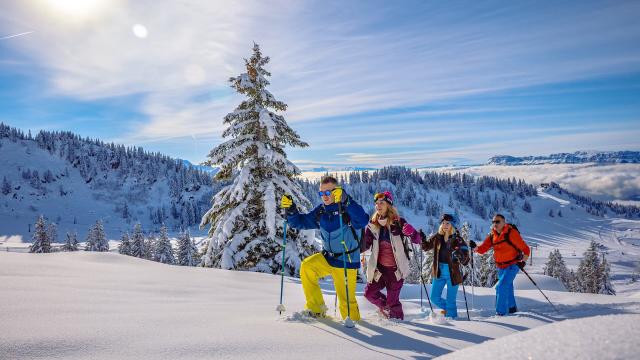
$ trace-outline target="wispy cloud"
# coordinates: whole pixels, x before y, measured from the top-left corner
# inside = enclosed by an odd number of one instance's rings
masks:
[[[559,146],[550,141],[549,131],[535,130],[535,122],[561,121],[550,129],[576,129],[575,122],[561,123],[577,109],[559,111],[551,105],[504,98],[485,104],[469,104],[465,101],[491,94],[509,94],[518,89],[640,71],[640,56],[640,32],[636,22],[640,12],[640,3],[631,1],[609,3],[573,2],[546,5],[535,2],[498,3],[406,2],[401,6],[385,2],[344,3],[340,2],[245,1],[231,4],[221,1],[160,2],[148,1],[109,1],[99,15],[82,23],[69,23],[28,2],[9,2],[0,30],[7,33],[34,32],[10,44],[12,50],[32,60],[20,67],[44,67],[49,87],[41,90],[48,96],[65,96],[87,101],[136,95],[142,98],[136,110],[148,118],[125,127],[117,140],[139,144],[197,137],[211,139],[212,146],[221,140],[222,117],[241,100],[229,91],[226,79],[243,71],[243,59],[255,40],[272,59],[272,93],[289,104],[287,120],[305,134],[317,154],[335,148],[333,155],[353,164],[421,163],[430,159],[479,159],[494,152],[508,152],[514,144],[506,140],[491,145],[483,142],[492,133],[477,124],[502,126],[511,122],[514,136],[534,136],[525,147],[520,141],[513,149],[539,152],[543,141],[547,150],[568,145],[562,138]],[[322,129],[328,123],[341,123],[341,133],[328,140]],[[131,30],[135,24],[143,24],[150,32],[146,39],[135,38]],[[570,144],[582,149],[589,136],[580,133]],[[388,149],[384,155],[368,150],[375,146]],[[444,128],[456,133],[440,135]],[[424,104],[441,104],[427,110]]]

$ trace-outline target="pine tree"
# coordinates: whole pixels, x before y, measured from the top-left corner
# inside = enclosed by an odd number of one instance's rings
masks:
[[[121,238],[121,241],[118,248],[119,253],[123,255],[131,255],[132,249],[132,244],[131,244],[128,232],[124,232]]]
[[[553,277],[561,281],[565,286],[568,290],[569,287],[568,270],[560,252],[558,249],[554,249],[550,254],[547,262],[543,270],[543,274]]]
[[[592,293],[596,294],[600,292],[602,278],[601,271],[602,270],[598,254],[598,244],[594,241],[592,241],[587,249],[584,253],[583,258],[580,262],[576,275],[577,292],[588,293]]]
[[[153,233],[149,233],[145,241],[144,240],[144,245],[143,250],[144,248],[143,258],[149,260],[154,260],[155,258],[156,244],[157,240],[154,234]]]
[[[554,214],[553,209],[550,209],[548,215],[550,217],[554,217]]]
[[[47,229],[48,237],[50,242],[53,243],[54,243],[58,241],[57,236],[57,225],[54,223],[49,223]]]
[[[31,253],[51,253],[51,245],[46,228],[46,223],[43,216],[41,215],[36,222],[35,226],[35,230],[32,239],[33,243],[30,249]]]
[[[201,227],[210,224],[209,235],[211,239],[204,258],[204,266],[275,273],[280,270],[283,219],[278,211],[278,201],[283,194],[291,194],[300,211],[306,211],[309,204],[295,178],[301,171],[286,158],[285,146],[307,147],[307,143],[301,141],[298,134],[290,128],[283,117],[269,110],[284,111],[288,105],[278,100],[265,88],[269,83],[266,77],[272,75],[263,68],[269,61],[269,57],[263,57],[258,45],[254,44],[252,57],[245,62],[247,72],[230,79],[231,87],[247,97],[233,112],[226,115],[223,123],[230,125],[223,133],[223,137],[231,139],[215,147],[209,154],[208,165],[217,165],[221,168],[215,177],[220,180],[232,180],[231,184],[220,191],[213,197],[211,209],[202,217]],[[298,273],[301,260],[314,252],[317,246],[312,236],[289,228],[287,236],[285,273],[292,275]]]
[[[611,277],[610,272],[611,272],[609,263],[603,255],[600,273],[601,275],[600,283],[601,285],[599,293],[607,295],[616,295],[616,292],[612,283],[611,282]]]
[[[66,240],[64,245],[63,246],[63,251],[70,251],[68,252],[74,251],[78,251],[78,246],[77,233],[73,232],[74,233],[67,232],[66,235]]]
[[[491,249],[484,254],[480,256],[479,266],[479,277],[478,286],[487,287],[493,287],[497,283],[498,279],[497,273],[498,272],[493,255],[493,249]]]
[[[7,195],[12,192],[12,190],[11,183],[7,180],[6,175],[4,178],[3,176],[3,181],[1,187],[0,186],[0,191],[3,195]]]
[[[101,220],[98,220],[90,229],[87,235],[85,251],[93,251],[102,252],[109,251],[109,244],[104,231],[103,225]]]
[[[191,240],[190,234],[188,230],[180,232],[178,243],[178,260],[177,258],[178,265],[185,266],[196,266],[199,262],[198,256],[198,252],[194,241]]]
[[[532,208],[530,203],[525,199],[524,203],[522,208],[524,212],[530,213],[532,212]]]
[[[130,255],[136,257],[140,258],[144,258],[145,250],[145,240],[141,225],[140,223],[136,223],[134,227],[133,236],[132,234],[131,244]]]
[[[175,258],[172,246],[168,236],[168,231],[167,226],[163,224],[160,229],[159,239],[157,240],[154,255],[154,260],[166,264],[175,264]]]

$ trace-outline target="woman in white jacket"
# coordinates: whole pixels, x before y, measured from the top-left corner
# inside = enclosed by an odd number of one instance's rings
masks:
[[[380,313],[386,317],[404,319],[402,305],[399,300],[400,293],[404,280],[409,275],[409,260],[402,237],[407,235],[413,243],[420,244],[420,234],[404,219],[400,217],[397,210],[393,205],[393,198],[389,190],[374,196],[376,210],[366,228],[362,243],[362,252],[371,248],[371,254],[367,266],[367,284],[365,290],[365,298],[379,308]],[[380,291],[386,288],[386,295]]]

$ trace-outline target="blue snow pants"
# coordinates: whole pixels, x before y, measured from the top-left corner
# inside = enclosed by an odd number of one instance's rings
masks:
[[[498,269],[498,281],[496,285],[496,315],[506,315],[510,308],[516,307],[516,302],[514,294],[514,289],[513,282],[519,270],[518,264],[514,264],[504,269]]]
[[[446,311],[446,317],[457,318],[457,309],[456,302],[458,285],[453,286],[451,280],[448,264],[439,263],[440,276],[433,280],[431,290],[433,303],[438,307]],[[445,284],[447,288],[446,300],[441,297]]]

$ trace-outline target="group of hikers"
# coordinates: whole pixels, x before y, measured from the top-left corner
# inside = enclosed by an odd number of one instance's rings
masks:
[[[492,230],[478,247],[473,240],[465,242],[454,225],[454,217],[449,214],[442,214],[438,231],[428,238],[422,230],[417,230],[400,216],[389,191],[374,194],[375,211],[370,218],[361,206],[340,187],[334,177],[326,176],[320,181],[319,195],[324,202],[308,213],[300,213],[290,195],[283,195],[280,206],[286,210],[287,223],[294,229],[320,229],[322,241],[322,251],[303,260],[300,269],[300,276],[306,300],[304,313],[312,318],[325,317],[327,310],[318,280],[327,276],[332,276],[339,304],[340,313],[343,319],[360,320],[360,315],[355,293],[358,271],[361,265],[360,254],[371,249],[366,268],[367,283],[364,292],[365,298],[378,308],[383,316],[396,319],[405,319],[400,298],[401,288],[410,271],[408,246],[420,245],[424,252],[433,251],[431,296],[433,304],[439,308],[439,313],[449,319],[456,319],[458,315],[456,301],[458,286],[466,279],[461,268],[470,261],[470,250],[482,255],[493,248],[495,262],[498,269],[498,281],[496,287],[496,315],[503,316],[517,311],[513,283],[517,273],[524,265],[530,254],[530,250],[515,227],[507,223],[504,215],[494,214],[492,222]],[[446,285],[446,298],[441,296]],[[386,288],[386,294],[381,291]]]

